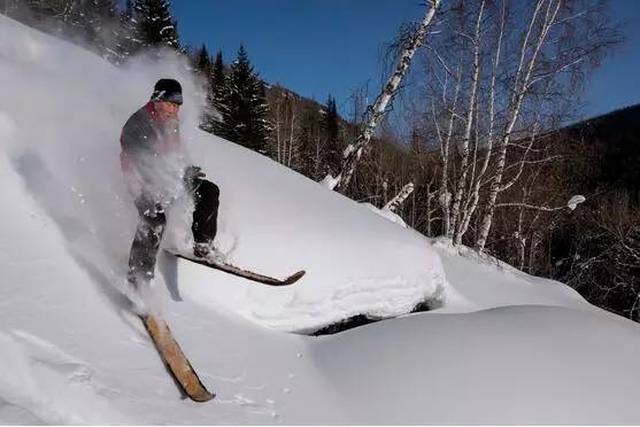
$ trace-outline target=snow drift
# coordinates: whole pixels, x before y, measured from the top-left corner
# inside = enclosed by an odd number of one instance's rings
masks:
[[[0,16],[0,194],[3,200],[0,232],[0,423],[17,423],[292,424],[325,423],[638,423],[636,355],[640,349],[638,325],[596,309],[563,284],[532,277],[451,247],[445,242],[431,241],[255,153],[197,130],[196,121],[202,96],[184,65],[169,56],[159,62],[140,60],[121,71],[89,53]],[[120,128],[128,116],[147,99],[158,77],[175,77],[182,81],[187,101],[182,112],[182,134],[193,157],[222,189],[218,243],[230,261],[277,276],[304,267],[308,274],[295,286],[284,289],[266,288],[167,256],[161,257],[153,289],[155,300],[196,369],[219,397],[204,406],[182,400],[136,317],[129,313],[121,289],[136,216],[121,179],[118,161]],[[307,332],[359,313],[381,318],[405,314],[424,301],[434,310],[377,323],[333,336],[315,338],[281,331]],[[188,248],[188,203],[180,203],[171,211],[168,244]]]

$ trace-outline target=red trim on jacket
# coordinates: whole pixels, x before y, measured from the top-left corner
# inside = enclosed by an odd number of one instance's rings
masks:
[[[121,170],[126,173],[127,173],[131,172],[132,168],[132,164],[124,150],[121,150],[120,156],[120,160]],[[121,131],[120,142],[122,148],[123,142],[123,136]]]
[[[143,108],[149,113],[151,117],[154,121],[155,122],[159,124],[165,124],[162,122],[164,122],[159,116],[155,108],[155,102],[153,101],[149,101],[145,104]]]

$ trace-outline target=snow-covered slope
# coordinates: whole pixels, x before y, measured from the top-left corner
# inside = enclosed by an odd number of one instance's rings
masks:
[[[204,304],[223,305],[263,324],[287,330],[306,330],[361,313],[384,317],[405,313],[446,287],[439,259],[421,236],[403,230],[361,206],[277,164],[265,157],[196,129],[198,98],[192,76],[174,60],[156,64],[138,64],[123,72],[97,59],[89,53],[62,43],[54,43],[32,32],[15,31],[16,25],[5,20],[2,30],[9,33],[0,42],[7,58],[2,64],[2,77],[11,82],[3,91],[3,119],[13,128],[9,154],[30,190],[50,216],[58,222],[68,219],[86,229],[80,250],[100,259],[93,262],[102,269],[104,259],[119,273],[126,264],[125,254],[134,229],[135,215],[129,196],[124,192],[119,165],[119,132],[129,114],[146,101],[157,78],[167,74],[184,82],[187,102],[182,112],[182,133],[194,159],[221,188],[220,231],[217,242],[229,261],[273,275],[282,275],[303,267],[307,272],[303,286],[278,290],[252,286],[223,274],[189,268],[178,272],[191,282],[205,284],[195,289],[184,289],[185,296]],[[174,244],[187,247],[184,239],[188,215],[177,207],[170,215],[178,232]],[[63,232],[78,233],[76,228],[59,223]]]
[[[254,423],[445,423],[450,422],[543,423],[638,422],[635,358],[640,346],[638,325],[596,310],[563,284],[535,278],[455,251],[443,242],[433,242],[256,154],[195,129],[199,100],[196,84],[174,59],[153,63],[141,60],[122,71],[86,52],[0,16],[0,197],[3,202],[0,240],[0,423]],[[283,290],[263,287],[162,255],[151,303],[161,311],[204,380],[219,396],[204,406],[182,399],[121,292],[128,249],[135,225],[135,214],[120,177],[118,136],[122,122],[146,99],[156,78],[170,75],[182,81],[188,101],[182,110],[183,133],[193,157],[222,188],[219,245],[231,261],[278,276],[302,267],[308,274],[297,285]],[[355,314],[388,317],[406,313],[425,300],[436,310],[377,323],[333,336],[316,338],[282,332],[312,330]],[[171,214],[170,244],[186,246],[188,206],[178,205]]]

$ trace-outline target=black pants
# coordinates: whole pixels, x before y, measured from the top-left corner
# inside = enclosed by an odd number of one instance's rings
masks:
[[[139,221],[130,252],[128,280],[136,285],[141,281],[149,281],[154,277],[154,273],[157,255],[167,222],[164,210],[160,204],[143,195],[134,201],[139,215]],[[219,203],[219,189],[217,185],[207,180],[200,180],[193,190],[193,196],[195,208],[193,214],[192,231],[195,243],[212,243],[217,232],[217,219]]]
[[[195,243],[208,243],[213,241],[217,232],[217,219],[219,204],[219,199],[220,191],[217,185],[207,180],[200,180],[194,191],[194,200],[195,208],[193,214],[192,231]]]

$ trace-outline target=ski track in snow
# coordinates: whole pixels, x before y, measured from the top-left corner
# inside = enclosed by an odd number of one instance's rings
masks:
[[[86,424],[97,423],[107,415],[111,420],[128,421],[109,406],[109,399],[119,395],[118,391],[103,385],[95,377],[95,373],[91,366],[65,353],[54,345],[23,331],[12,331],[8,334],[0,332],[0,349],[0,365],[12,367],[10,376],[0,374],[0,398],[12,406],[26,409],[40,421],[47,424]]]

